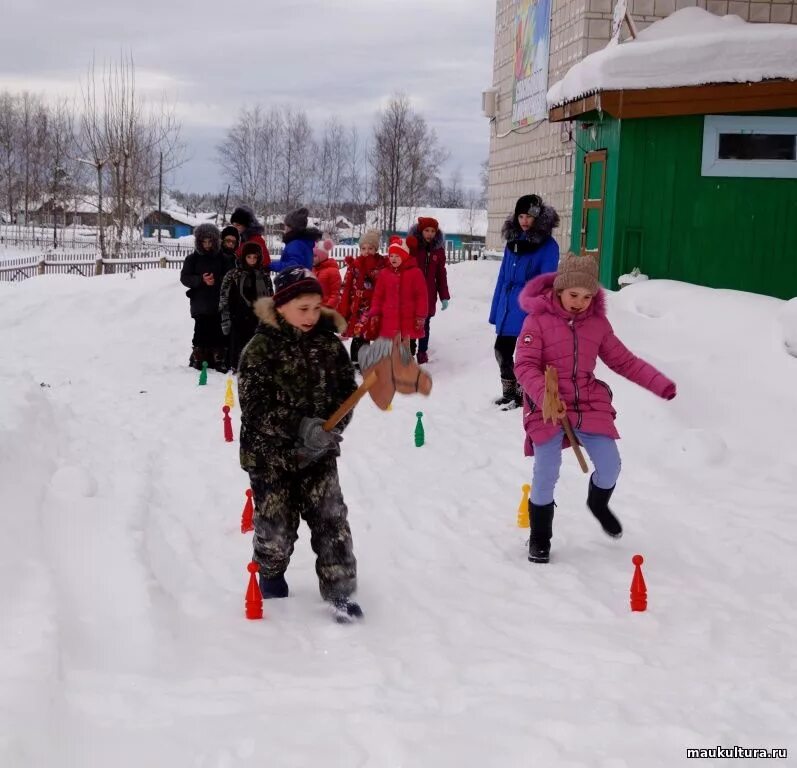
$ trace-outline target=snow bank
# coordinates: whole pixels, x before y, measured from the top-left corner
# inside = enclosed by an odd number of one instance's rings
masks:
[[[780,320],[783,330],[783,339],[785,348],[792,356],[797,357],[797,298],[793,298],[784,306],[780,314]]]
[[[493,330],[486,321],[499,263],[478,260],[449,267],[452,305],[433,319],[430,354],[435,390],[429,399],[400,398],[388,414],[363,401],[345,437],[340,472],[354,536],[365,622],[356,628],[333,625],[320,602],[307,532],[303,525],[288,575],[292,598],[267,604],[265,622],[244,621],[243,604],[252,539],[238,530],[247,479],[238,466],[237,446],[221,439],[225,378],[211,371],[208,387],[199,387],[187,363],[192,327],[179,275],[167,270],[91,278],[47,276],[0,288],[0,545],[0,765],[16,768],[181,766],[254,768],[262,766],[520,766],[535,762],[547,766],[671,768],[682,763],[687,746],[788,745],[793,736],[797,610],[795,568],[797,465],[795,454],[797,361],[784,351],[781,317],[794,306],[770,298],[651,280],[609,295],[609,315],[621,340],[677,380],[679,397],[664,403],[602,367],[598,373],[614,389],[624,469],[613,503],[626,528],[621,541],[608,540],[584,507],[586,479],[569,453],[563,458],[551,565],[537,568],[526,562],[526,532],[515,527],[521,484],[530,480],[519,412],[497,413],[490,399],[499,393]],[[644,554],[650,606],[646,615],[629,613],[628,592],[635,552]],[[414,448],[415,410],[425,411],[426,446]]]
[[[748,23],[736,16],[718,17],[696,6],[680,10],[640,32],[637,38],[607,47],[588,56],[569,70],[564,78],[550,88],[546,99],[550,108],[598,91],[671,87],[730,82],[755,82],[775,78],[797,79],[797,26],[782,24],[766,24]]]

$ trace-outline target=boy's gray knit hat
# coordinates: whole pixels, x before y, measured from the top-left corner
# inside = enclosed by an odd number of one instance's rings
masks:
[[[571,288],[581,288],[587,290],[594,295],[599,290],[599,267],[598,260],[591,255],[579,256],[570,251],[560,259],[555,280],[553,286],[555,292]]]

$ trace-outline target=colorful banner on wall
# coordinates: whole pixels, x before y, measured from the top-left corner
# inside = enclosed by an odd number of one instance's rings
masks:
[[[515,44],[512,122],[513,128],[524,126],[547,118],[546,96],[548,88],[548,73],[551,20],[551,0],[515,0],[514,40]]]

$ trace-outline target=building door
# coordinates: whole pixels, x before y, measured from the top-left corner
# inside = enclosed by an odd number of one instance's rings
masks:
[[[600,150],[587,153],[584,159],[584,191],[582,205],[580,253],[583,255],[590,254],[600,258],[602,247],[602,239],[607,150]]]

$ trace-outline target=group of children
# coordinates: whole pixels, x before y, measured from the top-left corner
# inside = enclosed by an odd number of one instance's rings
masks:
[[[189,365],[201,369],[203,362],[220,371],[237,370],[241,352],[259,325],[252,308],[258,299],[273,295],[274,289],[270,273],[296,267],[313,271],[322,288],[322,306],[339,311],[346,321],[343,337],[351,340],[350,353],[356,368],[359,350],[375,338],[401,336],[421,364],[428,362],[430,323],[439,296],[443,311],[449,306],[450,296],[447,281],[444,238],[436,219],[420,217],[405,239],[392,237],[386,257],[379,254],[381,233],[369,230],[361,237],[359,256],[346,258],[346,280],[342,279],[340,267],[332,255],[333,243],[314,227],[308,227],[308,209],[300,208],[285,217],[284,250],[280,260],[272,259],[253,211],[245,206],[234,210],[230,225],[220,233],[213,224],[202,224],[195,230],[195,251],[185,259],[180,280],[186,287],[195,328]]]
[[[235,318],[250,311],[244,335],[253,336],[240,352],[239,378],[241,467],[249,473],[255,507],[254,557],[258,564],[263,598],[287,598],[289,590],[285,576],[302,518],[309,524],[322,598],[330,603],[339,622],[363,617],[361,608],[352,598],[356,585],[356,562],[336,462],[350,414],[329,432],[323,422],[356,390],[355,365],[359,348],[378,337],[399,338],[406,344],[429,338],[429,323],[438,295],[445,310],[450,299],[437,221],[422,218],[411,236],[391,240],[386,257],[379,254],[379,232],[367,232],[361,239],[359,257],[349,259],[342,286],[339,269],[324,264],[331,259],[327,242],[301,251],[302,263],[285,266],[276,277],[273,290],[257,276],[263,268],[262,254],[252,245],[239,247],[239,264],[222,282],[230,287],[225,323],[234,329]],[[512,407],[522,404],[527,455],[534,455],[528,560],[537,563],[549,562],[556,485],[563,450],[568,444],[561,422],[567,419],[596,467],[589,481],[586,504],[607,534],[617,539],[623,528],[608,505],[621,470],[611,389],[594,374],[599,357],[614,371],[668,401],[676,396],[675,384],[649,364],[634,355],[617,339],[606,315],[604,290],[599,285],[597,259],[568,253],[561,259],[552,233],[559,216],[536,195],[522,196],[503,229],[507,244],[489,316],[498,334],[495,349],[504,390],[499,404]],[[197,229],[197,260],[203,285],[212,288],[216,280],[212,232]],[[546,370],[552,366],[559,374],[561,407],[551,424],[543,420]],[[426,345],[417,346],[418,362],[425,360]],[[347,353],[341,338],[351,338],[351,350]]]

